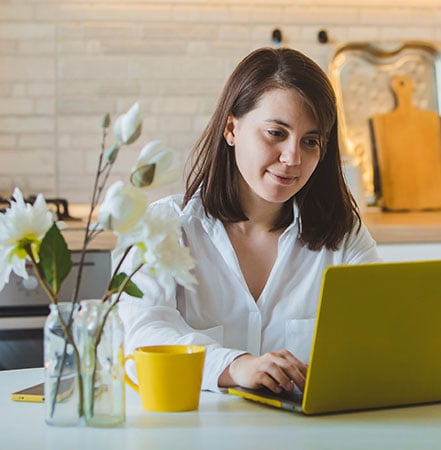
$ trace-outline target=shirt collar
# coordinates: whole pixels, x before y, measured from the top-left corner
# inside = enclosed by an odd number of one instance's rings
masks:
[[[182,211],[182,216],[188,220],[195,219],[199,220],[204,228],[208,233],[214,232],[221,222],[211,216],[207,216],[204,209],[200,196],[199,191],[197,191],[187,204]],[[294,200],[293,205],[293,222],[289,225],[285,231],[286,232],[296,226],[299,219],[299,209],[297,204]]]

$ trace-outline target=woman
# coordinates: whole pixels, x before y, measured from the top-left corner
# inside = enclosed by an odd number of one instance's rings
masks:
[[[199,344],[208,347],[202,388],[213,390],[234,385],[256,388],[264,386],[276,392],[304,386],[323,269],[330,265],[374,262],[379,260],[374,242],[361,222],[356,205],[344,182],[339,155],[335,96],[327,76],[313,61],[294,49],[257,49],[240,63],[227,82],[209,124],[195,147],[184,196],[173,196],[156,203],[151,207],[173,209],[180,215],[183,233],[196,263],[194,274],[198,281],[194,293],[177,286],[172,296],[167,296],[147,273],[140,273],[134,279],[139,288],[148,294],[141,300],[126,298],[119,306],[125,326],[127,352],[138,346],[157,344]]]

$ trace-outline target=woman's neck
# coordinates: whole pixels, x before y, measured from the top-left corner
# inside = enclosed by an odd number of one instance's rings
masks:
[[[247,221],[240,222],[236,224],[245,229],[256,228],[263,230],[272,230],[280,218],[280,215],[283,208],[283,204],[271,203],[255,196],[251,196],[242,202],[244,215],[249,219]]]

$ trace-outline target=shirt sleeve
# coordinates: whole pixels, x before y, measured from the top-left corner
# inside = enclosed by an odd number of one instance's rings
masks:
[[[206,354],[202,385],[203,390],[221,391],[218,386],[218,378],[227,366],[236,358],[245,352],[240,350],[236,350],[222,347],[218,342],[188,325],[177,308],[175,292],[167,298],[164,291],[150,274],[143,273],[142,269],[134,276],[133,280],[143,293],[144,297],[140,299],[127,296],[123,296],[119,304],[119,313],[124,325],[125,333],[125,348],[126,354],[132,354],[135,348],[150,345],[201,345],[206,347]],[[136,370],[132,361],[127,361],[127,371],[130,377],[136,379]]]
[[[343,244],[343,264],[358,264],[380,262],[382,261],[378,253],[375,240],[371,236],[365,225],[362,222],[360,228],[356,227],[351,233],[349,233]]]

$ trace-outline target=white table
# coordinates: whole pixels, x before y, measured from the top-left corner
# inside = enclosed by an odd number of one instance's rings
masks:
[[[131,388],[127,388],[127,421],[124,427],[112,429],[51,427],[44,423],[44,405],[36,403],[21,403],[10,400],[10,392],[43,381],[43,369],[26,369],[0,372],[0,450],[16,449],[85,450],[132,450],[136,449],[149,450],[227,450],[231,449],[274,450],[290,449],[295,450],[362,450],[426,450],[441,449],[441,404],[311,417],[279,410],[231,396],[207,392],[202,393],[199,411],[179,413],[155,413],[143,411],[138,396]]]

